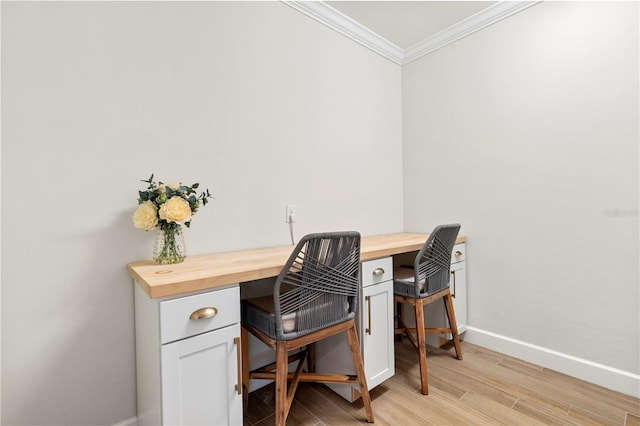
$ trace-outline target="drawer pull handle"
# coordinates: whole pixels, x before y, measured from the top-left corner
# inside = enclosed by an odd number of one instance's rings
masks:
[[[382,268],[375,268],[372,272],[373,275],[376,276],[380,276],[384,274],[385,272],[386,271]]]
[[[462,255],[462,252],[458,250],[456,251],[455,252],[455,256],[458,257]]]
[[[456,296],[456,271],[451,271],[452,279],[453,277],[452,284],[453,290],[451,294],[454,299]]]
[[[234,337],[234,344],[236,345],[237,363],[237,383],[235,387],[238,395],[242,395],[242,358],[241,341],[241,337]]]
[[[204,307],[206,308],[201,308],[195,311],[190,315],[189,319],[192,320],[197,320],[211,318],[217,315],[218,311],[215,307]]]

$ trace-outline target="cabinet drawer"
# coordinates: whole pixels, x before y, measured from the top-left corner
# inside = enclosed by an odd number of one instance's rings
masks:
[[[160,302],[160,336],[161,344],[170,342],[240,322],[240,301],[239,286]],[[199,310],[203,310],[199,313],[204,317],[198,319],[189,318]],[[213,308],[213,310],[204,311],[208,308]]]
[[[458,244],[454,245],[452,253],[451,262],[451,264],[467,260],[466,259],[466,246],[463,242],[462,244]]]
[[[362,286],[364,287],[393,279],[393,261],[391,257],[367,261],[362,263],[361,274],[362,272]]]

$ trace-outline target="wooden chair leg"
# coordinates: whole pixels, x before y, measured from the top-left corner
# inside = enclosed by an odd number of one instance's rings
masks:
[[[417,301],[416,300],[415,309],[417,342],[418,344],[419,361],[421,381],[421,393],[428,396],[428,382],[427,359],[426,337],[424,321],[424,311],[423,304]]]
[[[446,309],[450,330],[451,328],[452,340],[453,340],[457,358],[458,360],[462,360],[462,353],[460,340],[452,301],[452,297],[450,293],[444,297],[445,311]]]
[[[401,329],[404,324],[403,307],[404,304],[400,302],[396,302],[396,330],[397,330]],[[398,342],[402,342],[402,333],[395,333]],[[406,326],[404,326],[405,328],[405,333],[406,331]]]
[[[285,426],[287,414],[286,406],[287,396],[287,375],[288,371],[287,356],[287,352],[284,343],[280,341],[276,343],[276,373],[275,412],[275,422],[276,426]]]
[[[366,378],[362,362],[360,348],[355,327],[355,324],[347,330],[348,340],[356,372],[364,407],[365,409],[367,420],[370,424],[374,422],[373,412],[372,412],[370,395],[367,387]]]
[[[403,311],[404,303],[400,301],[396,301],[397,305],[396,312],[400,313],[395,317],[397,325],[394,329],[394,334],[399,337],[398,341],[401,341],[402,334],[406,336],[418,352],[418,343],[412,334],[412,330],[406,324],[404,320]]]
[[[307,371],[310,373],[315,373],[316,371],[316,343],[312,343],[307,346]]]
[[[285,409],[285,416],[284,420],[285,422],[293,402],[294,397],[300,380],[300,375],[305,364],[308,359],[308,352],[304,350],[304,355],[302,359],[299,360],[296,370],[291,380],[287,394]],[[287,359],[287,365],[289,364]]]
[[[242,360],[242,364],[241,368],[242,374],[242,387],[243,409],[245,416],[248,414],[248,406],[249,384],[250,379],[249,370],[249,338],[247,330],[243,327],[241,327],[241,338]]]

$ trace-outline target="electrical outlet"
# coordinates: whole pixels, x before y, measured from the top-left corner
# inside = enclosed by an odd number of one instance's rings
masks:
[[[286,217],[285,219],[286,223],[295,223],[296,221],[296,206],[287,204],[286,207]]]

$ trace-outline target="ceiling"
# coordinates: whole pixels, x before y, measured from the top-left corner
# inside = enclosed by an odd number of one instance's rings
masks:
[[[398,47],[405,50],[417,43],[427,39],[437,33],[455,25],[469,17],[497,3],[492,1],[328,1],[324,2],[339,11]]]
[[[506,1],[430,1],[426,0],[408,1],[330,1],[282,0],[288,5],[397,64],[404,65],[418,58],[428,54],[541,2],[541,0]]]

